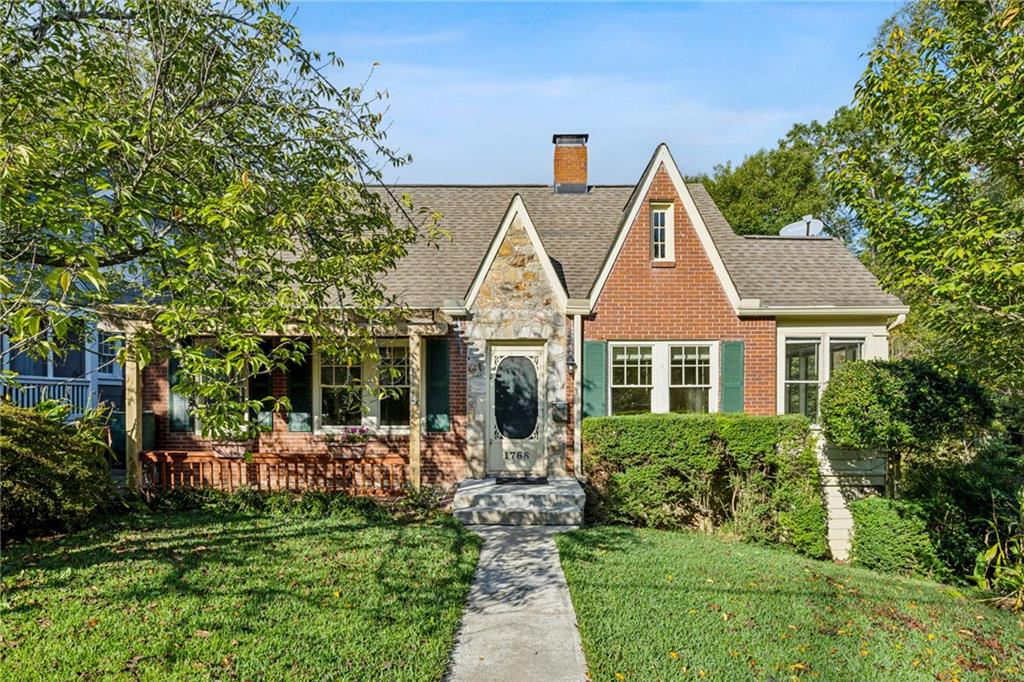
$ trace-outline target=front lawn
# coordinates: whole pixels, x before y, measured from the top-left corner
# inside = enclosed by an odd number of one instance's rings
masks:
[[[0,598],[0,679],[240,679],[438,680],[443,676],[478,554],[478,541],[453,522],[404,526],[381,520],[230,515],[200,511],[130,517],[119,525],[57,539],[13,546],[3,550],[3,589]]]
[[[556,538],[578,620],[587,660],[594,680],[742,680],[746,679],[895,680],[1024,680],[1024,618],[956,596],[954,590],[935,583],[885,576],[874,572],[805,559],[784,551],[736,543],[694,533],[599,527],[561,535]]]

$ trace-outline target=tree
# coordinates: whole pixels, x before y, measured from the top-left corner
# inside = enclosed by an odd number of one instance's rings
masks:
[[[824,220],[828,233],[850,242],[857,234],[856,218],[835,198],[823,177],[822,152],[826,131],[848,138],[850,132],[856,129],[856,123],[845,109],[841,109],[829,124],[823,125],[816,121],[806,124],[796,124],[774,149],[762,149],[747,157],[735,168],[729,163],[716,166],[711,175],[700,178],[736,232],[740,234],[777,235],[782,227],[809,214]]]
[[[171,352],[180,365],[180,391],[190,398],[207,434],[222,437],[250,427],[242,417],[248,409],[268,409],[245,399],[241,381],[303,357],[312,339],[326,352],[352,357],[366,350],[371,328],[390,325],[403,312],[382,285],[380,275],[397,263],[412,240],[437,236],[437,217],[380,187],[381,169],[409,161],[386,146],[382,107],[386,93],[335,85],[329,76],[344,65],[334,54],[320,55],[303,47],[299,33],[273,0],[185,1],[140,0],[12,1],[0,10],[0,314],[14,353],[60,352],[83,324],[104,320],[138,330],[128,351],[145,361],[158,352]],[[260,342],[263,335],[281,335],[285,342],[274,348]]]
[[[943,0],[913,3],[886,23],[868,56],[869,64],[858,84],[852,109],[868,132],[857,144],[832,143],[827,154],[827,179],[840,199],[854,209],[866,228],[868,244],[881,280],[914,307],[920,324],[1008,401],[1019,403],[1024,389],[1024,85],[1024,17],[1016,0],[963,3]]]

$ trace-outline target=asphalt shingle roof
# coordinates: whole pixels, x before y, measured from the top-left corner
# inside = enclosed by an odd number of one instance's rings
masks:
[[[443,240],[437,247],[420,242],[410,246],[408,255],[384,279],[390,291],[410,306],[420,308],[440,307],[447,299],[463,300],[514,195],[519,193],[570,298],[587,298],[620,228],[634,186],[592,186],[587,194],[555,194],[549,185],[416,185],[393,187],[395,194],[409,193],[414,205],[442,212],[441,225],[451,234],[451,241]],[[840,240],[832,238],[753,238],[736,235],[702,184],[690,182],[688,189],[742,299],[759,299],[764,307],[837,306],[899,306],[899,299],[882,291],[874,277]]]

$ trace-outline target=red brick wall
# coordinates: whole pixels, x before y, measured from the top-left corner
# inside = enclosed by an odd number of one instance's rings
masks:
[[[754,414],[776,414],[776,331],[774,318],[737,318],[667,172],[661,166],[655,177],[591,316],[585,320],[585,338],[599,340],[741,340],[745,342],[745,411]],[[652,263],[650,248],[650,206],[651,202],[672,202],[674,210],[675,264]]]
[[[421,471],[424,484],[449,487],[466,477],[465,445],[467,421],[466,380],[466,347],[451,329],[448,336],[450,359],[449,409],[451,417],[452,430],[442,433],[426,433],[422,434]],[[156,450],[200,451],[211,449],[211,444],[192,433],[170,431],[168,413],[169,392],[166,362],[147,366],[143,373],[143,409],[154,412],[156,424]],[[256,453],[327,455],[327,447],[310,432],[288,432],[286,414],[274,413],[272,432],[262,433],[253,449]],[[408,464],[408,436],[377,436],[368,443],[366,454],[368,458],[392,460],[397,458]],[[287,391],[287,380],[284,373],[276,372],[271,376],[274,397],[284,397]]]
[[[554,184],[587,184],[587,147],[583,145],[556,145],[554,152]]]

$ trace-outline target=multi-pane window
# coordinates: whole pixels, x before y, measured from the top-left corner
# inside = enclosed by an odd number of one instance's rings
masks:
[[[668,256],[667,253],[668,244],[667,225],[667,209],[662,207],[652,209],[651,217],[652,233],[652,258],[655,260],[666,260]]]
[[[647,413],[651,411],[651,396],[653,385],[653,354],[651,346],[639,345],[612,346],[611,369],[611,414],[630,414]]]
[[[829,346],[830,356],[830,376],[840,366],[847,361],[862,360],[863,344],[863,339],[832,339]]]
[[[323,426],[357,426],[361,424],[363,415],[362,404],[362,373],[359,361],[322,355],[320,359],[320,384],[321,422]]]
[[[709,412],[711,384],[711,348],[706,345],[683,345],[670,347],[669,406],[670,412],[705,413]]]
[[[409,362],[409,350],[407,345],[384,345],[379,348],[380,361],[378,373],[378,379],[382,395],[379,402],[380,410],[380,424],[384,426],[409,426],[410,373]]]
[[[98,331],[97,358],[97,370],[100,374],[107,375],[114,375],[117,366],[116,361],[118,347],[114,333]]]
[[[820,377],[819,367],[820,341],[816,339],[787,339],[785,347],[785,412],[792,414],[803,414],[813,420],[817,418]]]

